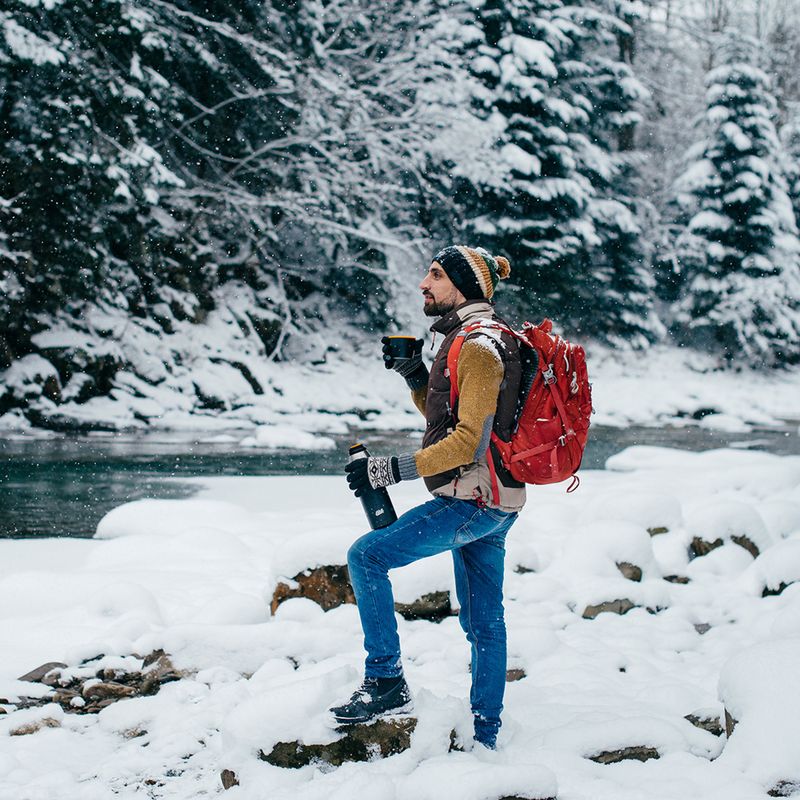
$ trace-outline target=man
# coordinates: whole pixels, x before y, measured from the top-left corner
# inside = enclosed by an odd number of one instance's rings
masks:
[[[497,283],[511,272],[508,261],[482,250],[455,245],[438,252],[420,286],[424,297],[424,314],[439,318],[430,330],[445,335],[429,373],[421,358],[421,340],[411,359],[396,360],[389,356],[386,364],[404,377],[427,424],[421,449],[414,453],[357,460],[347,465],[348,482],[358,497],[366,490],[422,477],[435,498],[406,513],[390,526],[370,532],[356,541],[348,552],[348,564],[362,624],[367,655],[364,682],[347,703],[330,709],[339,724],[363,723],[390,712],[409,710],[412,700],[403,673],[389,570],[447,550],[452,550],[461,623],[471,647],[472,688],[470,696],[476,742],[488,748],[495,748],[506,678],[506,636],[502,599],[504,540],[525,501],[525,487],[509,476],[489,440],[492,430],[507,441],[514,421],[521,373],[518,346],[513,337],[490,326],[467,333],[457,364],[457,407],[450,409],[450,378],[446,360],[452,343],[468,324],[495,318],[491,300]]]

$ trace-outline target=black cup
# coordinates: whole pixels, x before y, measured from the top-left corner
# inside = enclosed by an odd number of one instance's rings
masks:
[[[384,345],[384,358],[395,360],[409,359],[413,357],[417,339],[412,336],[406,336],[399,335],[383,337],[382,341]]]

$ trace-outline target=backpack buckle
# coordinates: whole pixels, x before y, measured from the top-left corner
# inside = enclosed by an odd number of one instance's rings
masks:
[[[556,382],[556,376],[554,372],[553,364],[549,364],[547,370],[542,372],[544,383],[548,385]]]
[[[561,434],[563,435],[559,436],[558,441],[559,445],[563,447],[566,446],[566,438],[567,438],[565,434]]]
[[[576,371],[573,371],[572,376],[572,380],[570,386],[570,392],[572,395],[577,394],[578,390],[579,390]]]

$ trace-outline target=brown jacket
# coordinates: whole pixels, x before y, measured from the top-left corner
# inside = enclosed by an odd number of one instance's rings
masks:
[[[506,334],[488,329],[477,330],[467,336],[458,359],[458,399],[455,414],[450,407],[450,378],[447,366],[447,359],[451,344],[462,329],[474,321],[495,319],[493,307],[485,301],[468,301],[436,322],[430,330],[446,335],[433,361],[428,386],[411,394],[415,403],[426,418],[426,429],[421,450],[398,457],[402,479],[422,476],[432,494],[478,501],[505,511],[518,511],[526,503],[525,485],[517,482],[503,469],[499,454],[493,458],[497,473],[498,503],[493,501],[492,482],[486,454],[492,429],[503,439],[509,439],[519,392],[520,370],[519,354],[516,341]]]

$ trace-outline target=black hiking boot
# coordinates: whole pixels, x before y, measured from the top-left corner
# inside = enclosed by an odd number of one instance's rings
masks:
[[[336,722],[340,725],[346,725],[366,723],[388,714],[401,714],[411,710],[413,704],[408,686],[402,675],[395,678],[366,678],[347,703],[330,709]]]

